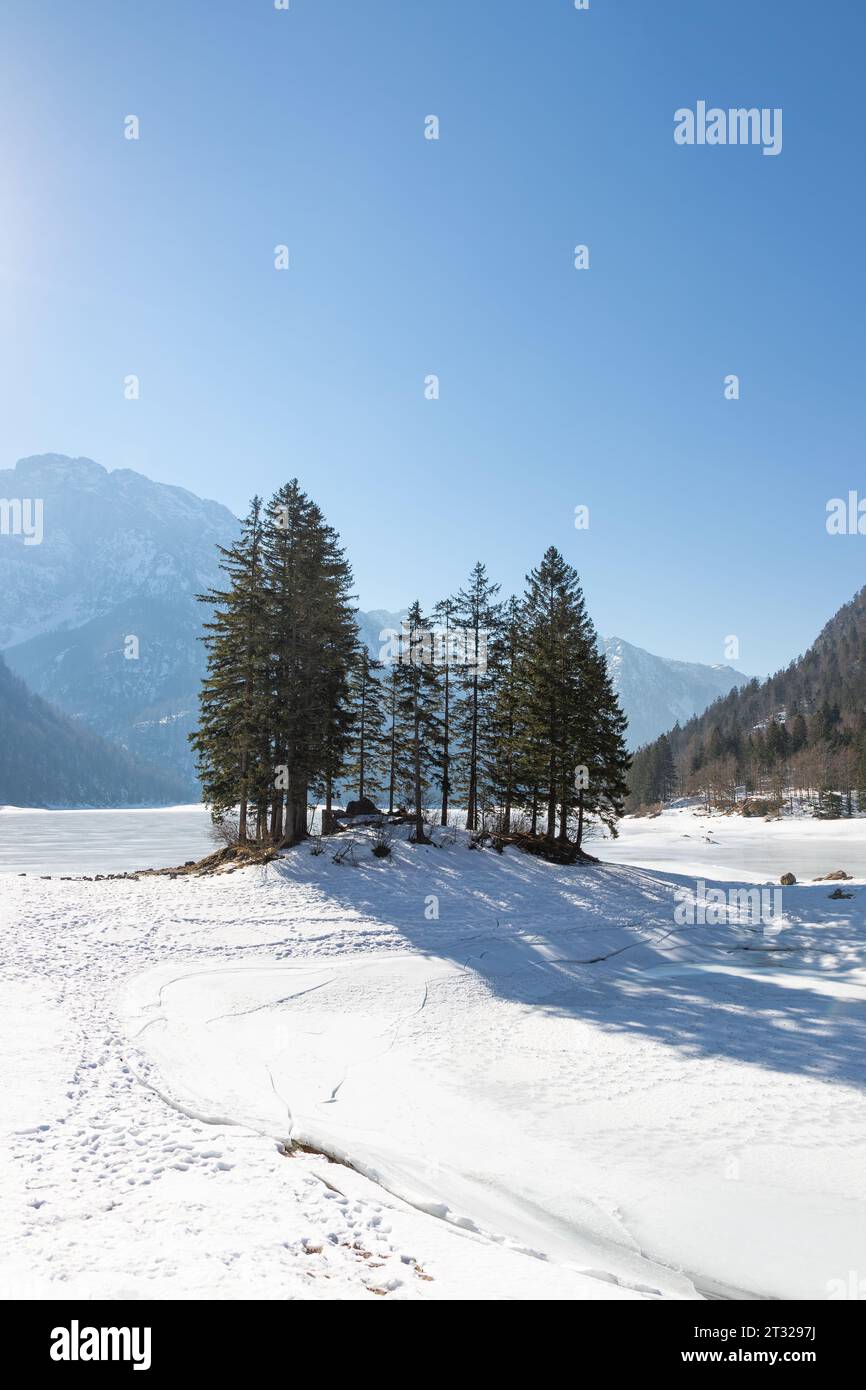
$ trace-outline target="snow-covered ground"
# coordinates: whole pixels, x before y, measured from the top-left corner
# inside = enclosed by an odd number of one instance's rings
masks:
[[[740,882],[777,882],[783,873],[793,872],[798,880],[809,880],[841,867],[855,878],[866,880],[866,818],[822,820],[797,815],[778,819],[748,818],[738,814],[702,813],[700,808],[684,806],[655,817],[626,817],[620,824],[618,840],[589,840],[587,848],[607,861],[632,864],[677,873],[735,879]]]
[[[783,912],[770,933],[742,920],[722,926],[677,926],[673,893],[715,876],[712,845],[683,841],[685,818],[674,812],[648,824],[673,867],[664,872],[619,863],[560,869],[516,852],[471,851],[462,835],[438,849],[395,844],[391,859],[376,861],[362,832],[355,867],[299,847],[274,864],[212,877],[88,883],[6,877],[1,1041],[8,1134],[2,1178],[2,1292],[28,1295],[320,1298],[693,1298],[715,1294],[821,1298],[866,1260],[863,1172],[866,1159],[866,941],[862,885],[850,899],[830,900],[831,883],[784,889]],[[790,852],[806,860],[815,823],[800,821]],[[820,869],[851,866],[831,841]],[[290,1138],[320,1152],[283,1152]],[[777,826],[749,825],[769,842]]]

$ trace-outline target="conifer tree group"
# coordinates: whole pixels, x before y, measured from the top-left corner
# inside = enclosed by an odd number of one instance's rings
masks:
[[[468,830],[508,836],[520,830],[541,844],[580,848],[588,818],[598,818],[614,832],[627,788],[625,725],[575,571],[553,546],[528,576],[525,594],[503,602],[483,563],[476,563],[465,585],[426,615],[416,600],[389,647],[374,657],[359,639],[350,568],[336,534],[294,479],[265,504],[255,497],[235,545],[220,549],[224,585],[200,596],[210,610],[204,628],[209,668],[201,690],[199,727],[192,737],[204,797],[217,821],[236,815],[238,839],[280,845],[295,843],[309,833],[311,810],[322,804],[328,826],[334,801],[362,799],[406,815],[414,841],[424,842],[430,822],[464,814]]]

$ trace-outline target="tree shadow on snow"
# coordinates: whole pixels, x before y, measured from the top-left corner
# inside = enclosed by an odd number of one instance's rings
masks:
[[[856,978],[864,966],[863,910],[858,900],[830,902],[824,884],[785,890],[783,919],[768,931],[737,920],[722,926],[678,925],[674,918],[676,889],[696,890],[694,878],[611,864],[558,867],[515,851],[470,850],[460,841],[441,848],[395,844],[391,858],[377,861],[362,841],[354,865],[338,865],[299,846],[272,868],[290,886],[301,881],[335,905],[344,917],[343,929],[381,927],[392,950],[401,946],[469,971],[498,998],[588,1023],[608,1031],[656,1041],[694,1058],[721,1057],[767,1069],[862,1085],[866,1082],[866,974]],[[725,881],[711,884],[722,889],[752,887]]]

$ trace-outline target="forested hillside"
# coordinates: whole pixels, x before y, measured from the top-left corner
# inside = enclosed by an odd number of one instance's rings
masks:
[[[148,804],[173,804],[182,801],[187,791],[182,780],[138,761],[121,749],[76,724],[33,693],[8,668],[0,656],[0,803],[21,806],[85,806],[102,807]]]
[[[764,682],[755,681],[717,701],[703,714],[638,751],[631,770],[629,809],[655,804],[675,794],[701,794],[709,804],[723,804],[751,794],[774,801],[814,801],[820,814],[846,814],[866,805],[866,587],[832,617],[806,654]]]

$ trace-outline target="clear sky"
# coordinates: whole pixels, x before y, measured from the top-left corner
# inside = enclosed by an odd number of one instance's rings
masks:
[[[597,627],[667,656],[720,662],[726,635],[740,638],[739,669],[762,674],[798,654],[866,578],[866,536],[827,536],[826,501],[866,485],[864,462],[864,73],[866,6],[855,0],[596,0],[580,13],[571,0],[293,0],[287,13],[266,0],[2,0],[0,7],[0,467],[33,452],[81,454],[189,488],[240,510],[295,474],[341,533],[353,563],[361,606],[395,608],[418,595],[426,605],[458,586],[479,557],[509,592],[552,542],[579,568]],[[783,148],[677,146],[673,112],[697,104],[783,108]],[[140,376],[141,400],[124,400],[124,377]],[[590,269],[573,269],[575,244],[590,246]],[[274,245],[290,247],[290,270],[274,270]],[[728,373],[740,375],[740,400],[723,398]],[[439,374],[440,399],[424,399],[424,378]],[[124,139],[124,117],[139,116],[140,140]],[[574,529],[576,505],[590,507],[589,530]],[[424,139],[426,116],[439,116],[440,140]]]

